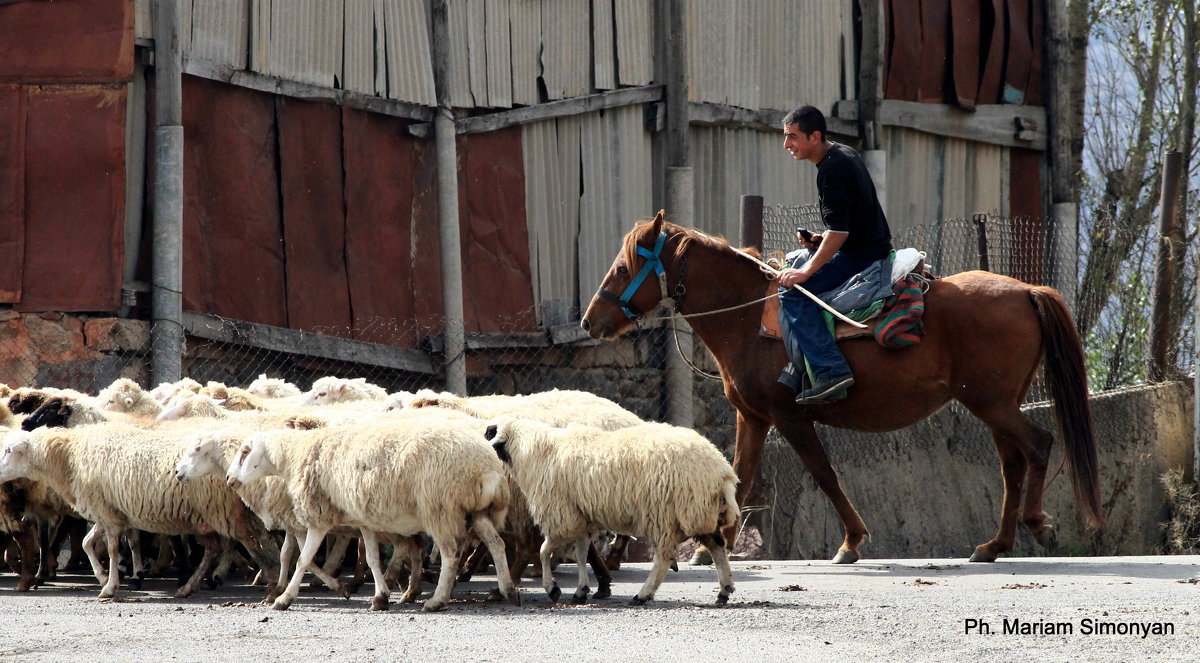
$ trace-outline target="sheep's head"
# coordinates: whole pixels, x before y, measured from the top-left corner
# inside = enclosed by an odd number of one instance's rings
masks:
[[[70,401],[61,397],[55,397],[45,401],[42,405],[27,416],[21,424],[22,430],[29,431],[42,427],[65,427],[73,411],[73,406]]]
[[[46,401],[46,395],[40,391],[15,392],[10,398],[8,405],[13,414],[30,414],[39,408]]]
[[[221,452],[220,437],[216,435],[201,435],[185,454],[176,467],[176,477],[181,483],[193,479],[212,474],[219,475],[223,469],[219,460]]]
[[[505,463],[511,463],[512,459],[510,455],[508,446],[511,438],[513,417],[505,415],[488,423],[485,432],[485,439],[490,442],[498,458]]]
[[[227,472],[227,483],[233,487],[259,479],[266,476],[277,474],[277,470],[268,455],[271,440],[265,433],[254,433],[245,439],[231,462]]]
[[[13,431],[3,437],[3,448],[0,452],[0,483],[29,476],[29,441],[32,436],[28,431]]]

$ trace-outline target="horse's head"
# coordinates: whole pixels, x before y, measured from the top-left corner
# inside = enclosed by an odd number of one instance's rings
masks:
[[[673,261],[673,248],[678,243],[670,241],[671,229],[664,229],[664,216],[661,210],[652,221],[639,224],[625,236],[622,246],[592,299],[581,321],[581,326],[591,337],[599,339],[613,339],[628,331],[633,325],[666,301],[672,294],[668,285],[668,271]]]

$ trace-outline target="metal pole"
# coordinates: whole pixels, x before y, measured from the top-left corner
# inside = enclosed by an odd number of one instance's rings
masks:
[[[678,346],[667,350],[666,373],[668,419],[670,423],[690,428],[694,426],[694,376],[686,361],[692,361],[694,354],[693,332],[685,320],[678,318],[673,320],[674,330],[667,343]],[[667,172],[667,208],[671,213],[668,218],[681,225],[689,226],[693,225],[692,167],[668,167]]]
[[[987,218],[987,214],[975,214],[973,218],[977,231],[979,269],[986,271],[990,270],[986,224]]]
[[[182,319],[183,167],[184,139],[182,121],[181,60],[179,48],[177,4],[171,0],[159,0],[154,3],[155,16],[154,21],[156,105],[154,137],[155,151],[154,163],[152,287],[151,378],[152,383],[175,382],[181,378],[184,335]]]
[[[441,252],[441,271],[443,286],[445,376],[445,390],[460,395],[467,395],[462,268],[455,119],[451,107],[449,88],[449,36],[447,0],[432,0],[433,68],[437,100],[437,108],[434,121]]]
[[[1183,154],[1177,151],[1168,151],[1165,156],[1161,189],[1159,231],[1150,335],[1150,363],[1148,369],[1148,378],[1152,381],[1162,381],[1168,374],[1168,350],[1170,345],[1171,319],[1171,293],[1176,274],[1172,254],[1183,247],[1175,241],[1178,233],[1179,187]]]
[[[739,240],[742,247],[752,247],[758,249],[761,253],[763,249],[764,230],[763,223],[763,212],[764,198],[759,195],[742,195],[740,199],[739,227],[740,235]]]

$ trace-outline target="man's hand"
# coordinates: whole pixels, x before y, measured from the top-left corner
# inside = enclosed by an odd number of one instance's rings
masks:
[[[780,285],[790,289],[793,285],[802,284],[808,280],[811,275],[805,268],[788,268],[783,270],[779,274],[779,281]]]
[[[821,242],[823,238],[823,233],[809,233],[807,238],[797,231],[796,236],[799,243],[802,247],[812,250],[815,250]]]

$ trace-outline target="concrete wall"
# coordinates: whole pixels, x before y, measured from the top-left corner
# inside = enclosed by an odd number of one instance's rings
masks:
[[[966,557],[996,532],[1002,491],[998,459],[987,427],[955,403],[917,426],[893,433],[869,435],[818,427],[843,486],[873,535],[862,551],[865,557]],[[1093,396],[1092,403],[1101,466],[1102,502],[1108,525],[1100,532],[1089,531],[1076,509],[1068,475],[1055,473],[1062,460],[1063,445],[1056,440],[1044,505],[1059,531],[1057,554],[1132,555],[1161,553],[1167,508],[1160,477],[1169,469],[1182,469],[1190,479],[1192,464],[1192,390],[1190,382],[1137,387]],[[772,558],[832,558],[843,538],[842,526],[827,499],[816,487],[792,450],[773,431],[765,450],[760,475],[764,505],[763,536]],[[1052,412],[1048,403],[1029,407],[1026,412],[1037,424],[1055,431]],[[1015,555],[1044,554],[1021,527]]]

